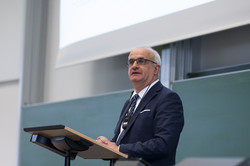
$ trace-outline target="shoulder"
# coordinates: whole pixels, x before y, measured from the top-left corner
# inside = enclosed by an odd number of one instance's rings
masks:
[[[153,91],[170,94],[177,94],[177,93],[163,85],[159,80],[153,87],[152,86]]]
[[[155,86],[154,88],[156,89],[154,89],[157,94],[158,94],[157,96],[164,99],[165,98],[169,98],[167,99],[171,98],[175,99],[180,100],[180,96],[174,91],[170,89],[165,86],[159,81],[160,82],[156,82],[158,83],[153,86]]]

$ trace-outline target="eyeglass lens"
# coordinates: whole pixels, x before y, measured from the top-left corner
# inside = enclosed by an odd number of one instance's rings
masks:
[[[136,63],[140,65],[145,64],[147,60],[143,58],[140,58],[136,59],[129,59],[128,63],[131,67],[133,65],[136,60]]]

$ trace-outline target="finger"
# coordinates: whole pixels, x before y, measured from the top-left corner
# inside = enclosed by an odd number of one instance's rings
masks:
[[[100,136],[96,139],[99,140],[103,143],[106,144],[108,144],[109,140],[105,137],[104,136]]]

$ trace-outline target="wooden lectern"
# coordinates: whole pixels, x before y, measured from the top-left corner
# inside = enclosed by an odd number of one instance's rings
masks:
[[[24,131],[29,133],[32,135],[30,141],[39,145],[64,157],[65,157],[65,166],[70,166],[70,160],[74,160],[77,155],[85,159],[123,159],[129,157],[125,154],[114,150],[105,145],[100,143],[93,139],[74,130],[66,126],[62,125],[54,125],[52,126],[44,126],[36,127],[24,128]]]

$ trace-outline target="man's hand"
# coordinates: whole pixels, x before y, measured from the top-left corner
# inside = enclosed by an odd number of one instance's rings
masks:
[[[97,138],[97,142],[107,145],[109,147],[114,150],[119,151],[118,148],[118,147],[115,142],[113,142],[109,141],[106,137],[102,136],[100,136]]]

